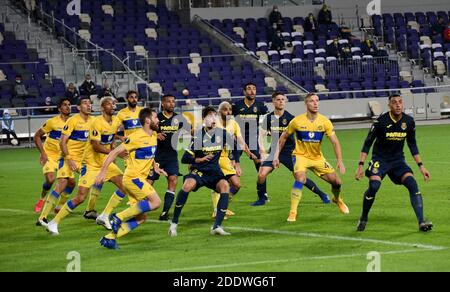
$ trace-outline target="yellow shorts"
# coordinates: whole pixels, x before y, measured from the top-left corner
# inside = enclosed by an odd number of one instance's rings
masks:
[[[78,186],[80,187],[91,188],[95,181],[96,176],[97,176],[100,171],[100,169],[98,168],[94,168],[90,166],[86,165],[82,165],[80,177],[78,181]],[[111,163],[108,168],[106,176],[106,181],[108,181],[112,178],[121,175],[123,175],[123,173],[117,165],[113,163]]]
[[[127,194],[129,198],[129,204],[132,205],[144,199],[148,196],[152,194],[155,194],[156,192],[152,185],[151,185],[147,182],[146,178],[132,178],[125,176],[124,176],[122,181]]]
[[[49,173],[53,173],[58,170],[58,159],[56,158],[52,158],[48,157],[48,159],[46,163],[45,164],[42,169],[43,173],[44,174]]]
[[[70,168],[67,159],[61,158],[58,161],[58,165],[57,176],[58,180],[60,178],[73,178],[75,177],[75,173]],[[77,167],[77,171],[75,172],[79,172],[81,167],[81,162],[75,161]]]
[[[228,157],[220,157],[219,161],[219,165],[222,171],[225,176],[231,176],[236,175],[236,170],[233,165],[231,161]]]
[[[330,174],[335,172],[334,168],[326,161],[324,157],[319,158],[314,160],[306,158],[307,157],[301,156],[295,155],[294,157],[293,155],[294,169],[294,173],[301,172],[306,172],[307,168],[313,171],[319,177],[326,174]]]

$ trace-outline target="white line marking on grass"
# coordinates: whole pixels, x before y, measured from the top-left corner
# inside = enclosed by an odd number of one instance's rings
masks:
[[[307,237],[321,238],[337,240],[346,241],[353,241],[366,242],[380,244],[390,245],[397,246],[412,247],[430,250],[440,250],[448,248],[446,247],[440,246],[426,245],[418,243],[395,242],[395,241],[380,240],[367,238],[362,238],[342,236],[326,234],[322,234],[305,232],[286,231],[278,230],[271,230],[259,228],[235,227],[231,226],[226,228],[232,230],[241,230],[243,231],[254,232],[272,234],[276,234],[296,236]]]
[[[311,260],[309,261],[332,259],[346,258],[359,257],[366,257],[368,253],[359,253],[355,254],[346,254],[326,256],[317,256],[296,258],[279,260],[271,260],[250,262],[246,262],[226,264],[217,265],[197,266],[165,270],[160,272],[174,272],[183,271],[204,270],[230,268],[237,267],[258,265],[271,264],[280,264],[292,262],[304,261]],[[434,251],[429,249],[416,249],[414,250],[406,250],[392,251],[380,252],[381,256],[382,255],[413,253],[429,251]]]
[[[31,214],[35,212],[22,210],[14,209],[5,209],[1,208],[0,211],[1,212],[19,213],[20,214]]]

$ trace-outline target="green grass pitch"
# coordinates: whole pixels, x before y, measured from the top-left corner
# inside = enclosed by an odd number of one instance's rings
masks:
[[[191,194],[181,216],[178,237],[170,238],[167,234],[168,224],[155,221],[161,210],[150,213],[148,222],[124,238],[119,239],[120,250],[114,251],[105,249],[99,245],[99,240],[106,232],[103,228],[83,219],[84,204],[59,225],[60,236],[52,237],[43,228],[34,226],[37,216],[33,211],[33,206],[39,195],[42,179],[37,149],[0,150],[0,271],[65,271],[69,262],[67,258],[68,252],[75,251],[81,255],[81,271],[362,271],[366,271],[369,261],[366,255],[371,251],[380,252],[381,271],[450,271],[450,211],[449,173],[450,163],[450,125],[417,127],[417,137],[424,163],[431,173],[431,181],[426,184],[411,157],[409,150],[405,147],[407,159],[414,171],[424,198],[425,216],[435,224],[434,230],[428,234],[419,233],[414,213],[410,205],[408,192],[404,187],[396,186],[386,179],[377,195],[365,233],[358,233],[354,230],[362,208],[362,195],[367,187],[367,179],[358,183],[354,178],[360,151],[367,130],[355,130],[337,131],[343,150],[347,173],[343,177],[342,194],[350,209],[350,215],[341,215],[334,204],[324,205],[317,196],[305,189],[298,213],[298,220],[293,224],[286,222],[290,204],[290,191],[293,181],[291,174],[282,168],[268,177],[268,190],[271,200],[267,205],[259,207],[248,206],[256,198],[255,189],[256,172],[248,158],[243,158],[242,190],[229,206],[237,215],[225,221],[223,226],[233,234],[228,237],[209,236],[209,229],[212,224],[210,192],[207,188]],[[114,189],[110,184],[106,184],[97,205],[98,212],[104,207]],[[336,163],[329,141],[324,141],[322,150],[331,164]],[[155,184],[160,197],[164,196],[166,181],[162,180]],[[310,177],[324,190],[329,193],[329,186],[310,173]]]

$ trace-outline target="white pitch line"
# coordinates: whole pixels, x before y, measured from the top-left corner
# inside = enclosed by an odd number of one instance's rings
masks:
[[[290,259],[276,260],[272,260],[249,262],[234,263],[218,265],[197,266],[166,270],[162,270],[161,272],[175,272],[184,271],[203,270],[218,269],[238,267],[245,266],[249,266],[269,264],[280,264],[292,262],[304,261],[308,261],[332,259],[346,258],[359,257],[363,257],[367,256],[367,253],[360,253],[356,254],[346,254],[326,256],[317,256],[296,258]],[[433,250],[418,249],[413,250],[404,250],[394,251],[378,252],[382,255],[413,253],[429,251]]]
[[[255,232],[271,234],[277,234],[303,237],[322,238],[335,240],[348,241],[366,242],[380,244],[409,247],[419,248],[423,250],[440,250],[447,249],[447,247],[441,246],[428,245],[417,243],[396,242],[394,241],[381,240],[366,238],[360,238],[341,236],[337,235],[323,234],[304,232],[287,231],[279,230],[274,230],[258,228],[251,228],[245,227],[231,226],[226,228],[227,229],[244,231],[251,232]],[[16,209],[4,209],[0,208],[0,212],[8,212],[24,214],[33,214],[35,212]],[[146,220],[152,223],[167,224],[169,223],[167,221],[151,220]]]
[[[346,241],[352,241],[365,242],[388,245],[397,246],[411,247],[424,249],[431,250],[440,250],[445,249],[448,247],[430,245],[426,245],[418,243],[395,242],[395,241],[380,240],[367,238],[361,238],[341,236],[335,235],[323,234],[304,232],[286,231],[278,230],[271,230],[259,228],[236,227],[230,226],[225,229],[248,231],[249,232],[255,232],[271,234],[276,234],[296,236],[307,237],[321,238],[337,240]]]

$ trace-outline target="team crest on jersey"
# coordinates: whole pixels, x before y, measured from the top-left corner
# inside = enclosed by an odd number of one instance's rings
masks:
[[[402,123],[401,128],[402,130],[406,130],[407,128],[407,124],[406,123]]]
[[[132,122],[134,126],[136,126],[138,122],[137,120],[133,120]]]
[[[220,136],[216,136],[215,140],[217,144],[218,143],[221,143],[221,137]]]
[[[313,139],[315,136],[314,132],[309,132],[308,136],[309,136],[310,139]]]
[[[176,125],[180,124],[179,123],[179,122],[175,117],[173,120],[173,124]]]
[[[285,125],[287,125],[287,119],[286,118],[282,120],[282,124]]]
[[[257,107],[254,107],[253,111],[255,112],[253,113],[257,113],[258,110]]]
[[[89,133],[86,131],[84,134],[85,138],[88,138]]]

